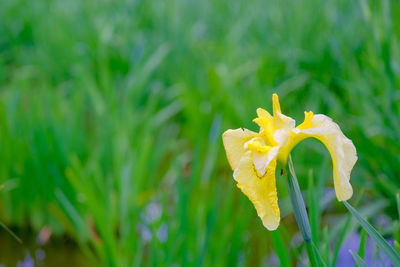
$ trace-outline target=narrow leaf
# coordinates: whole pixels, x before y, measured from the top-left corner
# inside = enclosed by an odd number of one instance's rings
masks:
[[[400,192],[397,192],[396,196],[396,200],[398,211],[399,219],[400,221]]]
[[[321,254],[318,248],[314,243],[312,240],[311,243],[312,247],[320,265],[322,264],[324,267],[327,266],[323,259]]]
[[[362,259],[365,257],[366,239],[367,234],[365,230],[361,229],[360,243],[359,247],[358,254]]]
[[[310,226],[305,205],[297,180],[297,178],[293,167],[293,163],[291,162],[291,158],[289,158],[289,168],[291,175],[288,175],[288,185],[291,202],[293,209],[294,214],[300,230],[305,242],[311,242],[311,233]]]
[[[334,266],[336,266],[336,264],[341,246],[344,241],[346,236],[349,231],[351,224],[351,214],[348,214],[345,221],[344,225],[336,243],[336,244],[331,265]],[[357,207],[363,195],[364,190],[361,190],[355,202],[355,207]]]
[[[310,219],[311,235],[312,240],[314,244],[318,247],[319,245],[319,230],[320,212],[319,201],[316,200],[320,198],[320,193],[319,188],[315,187],[314,182],[314,178],[311,170],[309,171],[308,184],[308,207]]]
[[[281,234],[280,229],[277,229],[277,230],[269,232],[273,244],[275,248],[275,250],[280,262],[280,266],[287,266],[287,267],[291,266],[290,261],[290,255],[285,244],[285,242]]]
[[[399,230],[399,221],[395,220],[393,222],[393,235],[394,241],[400,242],[398,241],[400,241]]]
[[[11,230],[4,224],[0,221],[0,226],[4,228],[13,238],[21,244],[22,244],[22,240]]]
[[[298,183],[292,160],[289,154],[289,160],[288,165],[291,175],[287,175],[288,181],[288,186],[290,198],[292,205],[294,214],[301,233],[305,242],[306,247],[310,262],[311,266],[317,266],[326,265],[316,256],[316,252],[319,256],[320,254],[317,247],[312,247],[311,233],[308,215],[306,209],[304,201]],[[285,170],[285,174],[287,174],[287,170]]]
[[[394,242],[394,247],[396,248],[397,252],[400,252],[400,245],[398,241],[396,239]]]
[[[400,257],[394,249],[394,248],[390,246],[384,238],[377,232],[375,228],[364,219],[347,201],[343,201],[343,202],[346,207],[353,215],[360,224],[368,234],[375,242],[378,247],[382,250],[389,259],[394,266],[400,266]]]
[[[357,266],[360,267],[367,267],[367,266],[363,259],[358,256],[360,255],[358,255],[351,250],[349,250],[349,251],[353,257],[354,261],[355,261]]]

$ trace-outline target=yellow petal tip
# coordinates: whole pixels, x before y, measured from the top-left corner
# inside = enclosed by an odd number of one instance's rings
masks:
[[[279,102],[279,98],[277,94],[275,93],[274,93],[272,98],[273,102],[273,108],[274,116],[275,116],[277,112],[281,113],[280,103]]]

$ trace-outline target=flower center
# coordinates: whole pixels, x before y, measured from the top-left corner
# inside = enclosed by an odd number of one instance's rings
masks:
[[[244,149],[248,149],[252,151],[253,152],[260,154],[267,154],[270,150],[272,147],[264,144],[266,143],[264,141],[261,137],[256,137],[252,139],[244,144]]]

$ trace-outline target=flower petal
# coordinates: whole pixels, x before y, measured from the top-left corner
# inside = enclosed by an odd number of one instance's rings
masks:
[[[275,92],[272,97],[273,107],[273,111],[274,117],[276,116],[278,112],[281,113],[280,103],[279,102],[279,98],[277,94]]]
[[[231,166],[233,170],[237,167],[241,157],[244,155],[245,151],[244,144],[251,139],[257,136],[257,133],[251,131],[246,129],[239,128],[234,130],[229,129],[223,133],[223,143],[225,148],[228,161]]]
[[[261,136],[265,137],[268,145],[275,145],[275,142],[273,138],[274,126],[274,121],[273,116],[272,116],[265,110],[261,108],[257,108],[257,115],[259,116],[252,121],[256,123],[260,126],[260,130],[259,132]]]
[[[271,116],[269,112],[261,108],[258,108],[256,111],[259,118],[262,118],[268,121],[272,120],[273,116]]]
[[[292,130],[293,134],[290,147],[292,147],[302,140],[309,137],[313,137],[321,141],[327,148],[331,155],[333,166],[334,185],[337,197],[339,201],[347,200],[351,197],[353,192],[352,187],[349,181],[350,179],[350,174],[353,167],[357,160],[356,150],[351,140],[344,136],[339,126],[328,117],[321,114],[314,115],[306,114],[307,124],[303,123],[301,129],[297,128]],[[311,128],[303,128],[306,125]]]
[[[242,191],[248,197],[255,207],[258,215],[261,219],[265,227],[269,230],[274,230],[279,226],[280,218],[280,211],[278,206],[275,176],[276,160],[272,161],[267,168],[264,176],[258,177],[253,164],[253,152],[247,151],[243,156],[233,174],[234,178],[238,183],[237,185]]]
[[[254,167],[255,167],[257,171],[257,175],[261,177],[265,174],[267,168],[271,161],[275,159],[279,151],[279,147],[277,146],[272,147],[265,144],[264,139],[258,136],[257,136],[244,144],[244,146],[245,150],[249,150],[253,152],[253,159]]]
[[[261,153],[253,152],[253,162],[259,176],[263,176],[265,173],[269,165],[276,157],[279,151],[279,147],[276,146],[271,148],[268,152],[269,153]]]
[[[284,129],[289,130],[289,131],[295,127],[295,120],[283,114],[282,114],[279,102],[279,98],[277,94],[273,94],[273,111],[274,117],[273,115],[274,126],[275,130]]]
[[[289,131],[295,127],[295,120],[279,112],[278,111],[274,117],[275,130],[283,129]]]

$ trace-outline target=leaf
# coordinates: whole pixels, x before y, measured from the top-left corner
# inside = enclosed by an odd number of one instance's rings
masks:
[[[0,226],[4,228],[9,234],[21,244],[22,244],[22,240],[11,230],[4,224],[2,224],[4,223],[0,221]]]
[[[289,154],[289,160],[288,165],[291,175],[287,175],[288,181],[288,189],[293,209],[294,214],[301,233],[305,242],[306,247],[310,262],[311,266],[327,266],[322,260],[321,255],[317,247],[313,243],[311,239],[311,232],[310,225],[307,212],[305,205],[297,179],[292,160]],[[285,174],[287,174],[287,170],[285,170]]]
[[[309,221],[304,201],[298,184],[296,175],[294,170],[292,161],[290,156],[289,158],[289,168],[291,175],[288,175],[288,187],[294,214],[300,230],[305,242],[307,243],[311,241],[311,233]]]
[[[400,239],[399,234],[399,222],[396,220],[394,220],[393,223],[393,232],[394,246],[398,252],[400,252],[397,246],[396,245],[397,242],[397,245]]]
[[[396,196],[396,200],[398,211],[399,219],[400,221],[400,192],[397,192]]]
[[[317,256],[317,258],[320,264],[324,265],[322,266],[327,266],[323,259],[321,254],[317,246],[315,245],[313,241],[311,241],[311,244],[316,256]]]
[[[283,238],[279,228],[278,229],[274,231],[270,231],[271,240],[275,248],[275,251],[278,257],[280,262],[280,266],[291,266],[290,261],[290,255],[285,244],[285,242]]]
[[[366,240],[367,240],[366,237],[367,234],[365,230],[362,229],[361,231],[360,242],[359,246],[358,255],[362,258],[366,257],[365,256]]]
[[[310,219],[311,233],[311,237],[314,244],[318,247],[319,247],[319,234],[320,214],[320,210],[319,201],[316,200],[321,198],[320,197],[320,193],[319,188],[314,186],[314,178],[311,170],[309,171],[308,184],[308,207]]]
[[[377,232],[375,228],[364,219],[347,201],[343,201],[343,202],[346,207],[353,215],[360,224],[368,234],[375,242],[378,247],[382,250],[389,259],[394,266],[400,266],[400,257],[394,249],[394,248],[390,246],[384,238]]]
[[[358,255],[351,250],[349,250],[349,251],[353,257],[353,258],[355,261],[357,266],[360,267],[367,267],[367,266],[363,259]]]
[[[341,246],[346,237],[348,232],[351,227],[351,214],[348,214],[345,221],[344,225],[337,240],[335,248],[331,265],[334,266],[336,266],[336,264]],[[355,202],[355,207],[357,207],[363,195],[364,190],[361,190]]]
[[[394,242],[394,246],[399,253],[400,250],[400,245],[398,241],[396,239]]]

